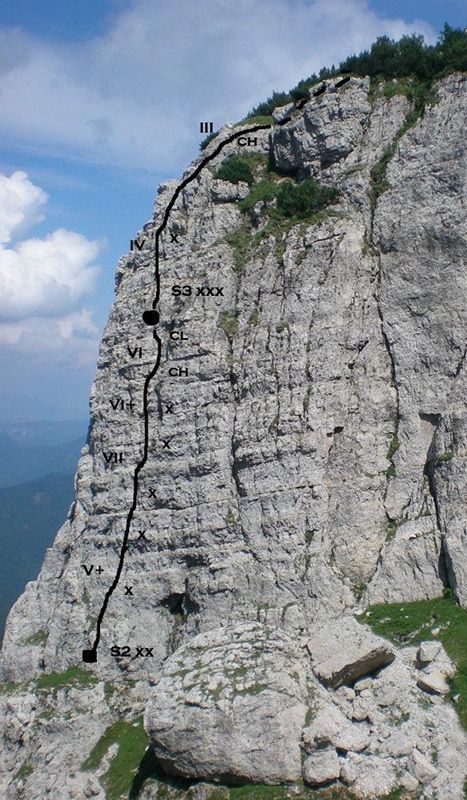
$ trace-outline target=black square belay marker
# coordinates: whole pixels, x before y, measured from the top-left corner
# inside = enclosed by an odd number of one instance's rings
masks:
[[[82,658],[83,662],[92,663],[96,663],[97,661],[97,651],[93,650],[86,649],[82,651]]]

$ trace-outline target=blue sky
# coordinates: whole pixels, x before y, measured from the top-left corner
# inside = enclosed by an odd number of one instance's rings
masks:
[[[99,338],[112,300],[115,263],[139,228],[149,219],[158,182],[169,177],[177,177],[199,150],[199,120],[213,120],[216,128],[227,120],[237,120],[274,90],[287,89],[307,75],[371,44],[378,34],[396,37],[416,31],[433,43],[445,21],[463,28],[467,23],[464,0],[415,2],[394,0],[236,0],[82,0],[17,0],[0,8],[0,89],[2,100],[0,166],[0,230],[3,246],[0,252],[0,367],[3,377],[0,393],[0,419],[86,418],[89,386],[94,370]]]

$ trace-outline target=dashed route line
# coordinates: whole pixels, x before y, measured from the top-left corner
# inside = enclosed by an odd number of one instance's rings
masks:
[[[132,520],[137,507],[139,480],[139,474],[147,462],[149,449],[149,423],[148,400],[149,385],[160,367],[162,348],[162,341],[154,328],[153,336],[157,344],[157,355],[155,364],[145,379],[143,393],[143,408],[144,430],[143,455],[135,468],[133,478],[133,501],[128,513],[117,569],[113,581],[107,590],[96,622],[95,637],[91,648],[82,650],[82,662],[93,663],[97,662],[97,652],[101,636],[101,629],[104,617],[111,597],[119,583],[124,564]],[[219,154],[225,146],[241,136],[284,125],[293,119],[290,115],[277,122],[265,125],[257,125],[250,128],[243,128],[229,136],[218,145],[209,156],[202,160],[192,173],[179,184],[165,210],[162,222],[156,230],[154,256],[156,293],[152,305],[152,310],[143,312],[143,320],[149,325],[156,325],[159,321],[159,315],[156,308],[160,298],[160,273],[159,264],[160,238],[168,223],[170,212],[183,189],[197,177],[205,166]],[[301,109],[310,101],[302,99],[295,104],[296,109]],[[325,85],[315,92],[313,96],[317,96],[327,90]],[[336,84],[336,88],[349,80],[348,78]]]

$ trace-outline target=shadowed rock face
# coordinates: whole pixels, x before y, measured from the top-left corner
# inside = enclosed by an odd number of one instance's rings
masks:
[[[452,668],[441,650],[425,668],[412,647],[396,652],[351,617],[357,602],[391,602],[437,597],[447,585],[467,604],[467,556],[465,492],[467,334],[465,77],[452,75],[438,85],[439,100],[398,140],[387,169],[387,187],[371,205],[372,169],[403,124],[410,105],[403,96],[368,98],[368,81],[352,79],[341,89],[313,98],[286,123],[255,133],[245,148],[235,138],[215,154],[218,145],[236,132],[227,124],[180,181],[163,183],[152,218],[136,238],[140,244],[118,262],[116,296],[103,337],[91,398],[91,430],[76,474],[76,502],[45,559],[38,581],[29,584],[9,616],[2,653],[2,680],[19,683],[0,698],[5,729],[1,796],[13,800],[24,787],[29,798],[105,797],[99,778],[106,769],[105,760],[87,773],[77,769],[116,718],[141,716],[152,692],[144,720],[162,765],[171,773],[213,780],[277,782],[302,778],[314,787],[336,779],[365,796],[384,794],[399,785],[447,800],[461,800],[466,742],[452,708],[428,685],[440,687]],[[256,171],[268,164],[339,189],[339,199],[325,214],[270,231],[267,208],[259,202],[248,216],[238,205],[250,188],[217,179],[216,168],[231,154],[256,154]],[[88,683],[66,671],[81,664],[81,651],[92,647],[97,619],[120,563],[123,569],[102,618],[97,664],[86,664]],[[155,298],[155,232],[167,220],[158,244],[160,366],[150,379],[159,355],[152,327],[141,320]],[[50,672],[65,673],[60,691],[28,682]],[[333,726],[309,730],[314,719],[333,718]],[[436,748],[438,764],[428,761]]]

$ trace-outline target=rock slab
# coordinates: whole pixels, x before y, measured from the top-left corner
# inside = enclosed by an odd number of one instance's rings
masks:
[[[364,675],[372,674],[380,668],[391,663],[395,657],[393,648],[386,642],[361,625],[352,617],[348,617],[344,626],[341,621],[329,623],[317,628],[306,645],[312,660],[313,671],[324,684],[333,688],[353,682]]]

